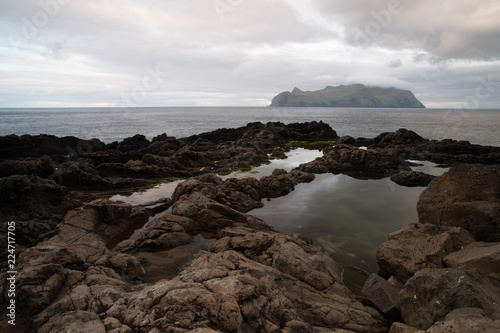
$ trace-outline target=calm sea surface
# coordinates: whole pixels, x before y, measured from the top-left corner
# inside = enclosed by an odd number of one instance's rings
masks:
[[[500,146],[500,110],[487,110],[399,109],[341,108],[276,108],[254,107],[189,107],[173,108],[79,108],[33,109],[0,109],[0,135],[17,134],[51,134],[59,136],[74,136],[84,139],[97,138],[107,143],[120,140],[138,134],[143,134],[149,139],[163,133],[179,138],[214,130],[220,128],[228,128],[239,127],[255,121],[265,122],[276,121],[287,123],[321,120],[331,125],[340,136],[349,135],[356,137],[373,137],[383,132],[394,131],[402,127],[413,130],[425,138],[434,139],[453,138],[479,144]]]
[[[180,138],[225,127],[230,128],[242,126],[255,121],[265,122],[276,121],[287,123],[321,120],[331,125],[340,136],[373,137],[383,132],[394,131],[402,127],[413,130],[425,138],[434,139],[450,138],[485,145],[500,146],[500,110],[487,110],[463,111],[436,109],[358,109],[336,108],[248,108],[153,108],[119,109],[100,108],[92,109],[0,109],[0,135],[17,134],[51,134],[59,136],[72,135],[84,139],[97,138],[105,142],[117,141],[138,134],[143,134],[149,139],[163,133]],[[366,277],[352,266],[370,272],[378,272],[374,254],[378,246],[387,239],[388,234],[418,220],[415,206],[424,187],[409,188],[397,185],[387,178],[366,180],[355,179],[346,175],[323,174],[317,176],[312,183],[300,184],[289,195],[264,202],[265,206],[249,213],[263,219],[277,230],[283,232],[298,232],[311,237],[316,244],[321,246],[337,261],[346,267],[344,278],[346,284],[358,294]],[[178,270],[194,253],[213,244],[212,235],[200,234],[195,237],[195,242],[169,251],[152,252],[142,252],[136,255],[143,260],[147,282],[175,276]],[[256,168],[249,174],[232,174],[231,177],[259,177],[270,174],[275,167],[288,170],[322,155],[320,151],[297,149],[288,153],[288,160],[276,160],[271,164]],[[112,199],[137,204],[171,196],[176,183],[170,183],[128,196],[116,195]],[[427,162],[415,169],[437,175],[446,171]],[[137,235],[132,230],[128,235],[118,236],[118,241]]]

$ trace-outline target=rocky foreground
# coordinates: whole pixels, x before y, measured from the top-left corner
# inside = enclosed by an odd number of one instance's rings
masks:
[[[183,139],[162,135],[150,141],[140,135],[107,145],[99,141],[47,136],[0,137],[0,220],[5,231],[9,221],[16,221],[16,326],[8,325],[8,285],[1,285],[1,332],[26,332],[389,332],[498,332],[500,326],[500,148],[480,146],[453,140],[430,141],[403,129],[371,139],[341,137],[325,123],[312,122],[303,124],[254,123],[238,129],[224,129]],[[418,203],[419,221],[391,235],[376,253],[381,273],[370,276],[364,287],[365,297],[355,296],[343,285],[343,268],[308,238],[298,234],[281,234],[271,229],[265,222],[245,213],[262,205],[262,199],[286,195],[298,184],[313,181],[315,173],[344,173],[365,177],[388,177],[406,186],[427,186]],[[217,233],[212,248],[199,252],[173,279],[144,283],[144,268],[134,254],[141,251],[170,249],[193,241],[193,235],[200,232]],[[336,141],[336,146],[324,149],[324,156],[288,172],[278,169],[267,177],[223,180],[215,174],[266,163],[294,141]],[[154,203],[138,206],[96,198],[104,194],[96,191],[114,191],[153,184],[175,177],[188,179],[178,186],[171,198],[162,198]],[[408,160],[429,160],[452,167],[449,172],[438,178],[412,171]],[[111,250],[107,246],[115,235],[161,212],[167,212],[147,223],[135,240],[124,240]],[[2,281],[6,281],[7,262],[2,262]],[[7,238],[0,238],[2,251],[7,248]],[[86,205],[81,200],[95,199]]]

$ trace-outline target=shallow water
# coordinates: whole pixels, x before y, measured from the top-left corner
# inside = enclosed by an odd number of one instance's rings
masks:
[[[389,234],[417,220],[416,204],[424,187],[404,187],[396,184],[388,178],[376,180],[360,180],[345,175],[321,174],[311,183],[298,185],[289,195],[264,202],[265,206],[248,213],[264,220],[278,231],[286,233],[300,233],[312,238],[315,243],[327,251],[334,259],[345,267],[352,266],[370,273],[378,272],[375,256],[376,250],[380,244],[387,240]],[[354,291],[359,291],[366,278],[353,268],[345,270],[345,283]],[[423,162],[424,166],[413,168],[437,175],[444,173],[446,169],[433,167],[433,163]]]

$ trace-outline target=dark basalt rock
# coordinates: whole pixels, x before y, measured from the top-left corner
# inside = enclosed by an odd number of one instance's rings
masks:
[[[429,175],[419,171],[402,171],[390,177],[391,180],[400,185],[405,186],[412,187],[423,186],[427,186],[436,176]]]

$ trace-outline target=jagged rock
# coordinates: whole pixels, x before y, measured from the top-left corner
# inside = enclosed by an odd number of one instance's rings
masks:
[[[500,242],[500,182],[499,165],[461,165],[450,169],[447,173],[433,180],[421,195],[417,205],[417,209],[420,222],[446,226],[455,226],[465,228],[479,241]]]
[[[443,320],[452,310],[460,308],[480,308],[491,318],[500,318],[500,290],[493,285],[485,276],[480,274],[472,268],[439,268],[419,270],[406,284],[399,295],[402,319],[407,324],[422,329],[427,329],[437,321]]]
[[[257,332],[286,330],[292,327],[304,327],[341,328],[357,332],[382,332],[386,330],[379,314],[372,309],[363,306],[341,285],[337,283],[325,292],[318,291],[309,285],[281,272],[274,268],[253,261],[238,252],[230,250],[219,253],[202,252],[172,280],[159,282],[135,292],[130,293],[107,311],[105,315],[117,318],[132,329],[139,327],[147,331],[154,326],[159,330],[194,329],[205,327],[215,327],[223,331]]]
[[[9,160],[0,162],[0,177],[7,177],[13,175],[35,175],[44,178],[50,177],[55,170],[55,165],[53,161],[47,156],[43,156],[39,158],[34,160]]]
[[[399,301],[398,296],[400,289],[396,288],[395,286],[376,274],[372,273],[369,277],[365,282],[362,291],[377,307],[380,310],[385,314],[394,317],[399,317]]]
[[[338,264],[329,256],[323,251],[312,245],[312,240],[297,234],[292,234],[284,235],[279,233],[267,231],[266,232],[253,230],[247,227],[224,228],[218,235],[220,239],[213,247],[213,251],[218,252],[222,252],[230,250],[237,250],[245,254],[245,256],[260,263],[268,265],[279,270],[284,273],[289,274],[313,286],[319,290],[323,290],[327,288],[335,282],[342,282],[343,267]]]
[[[407,281],[411,276],[420,270],[426,268],[440,268],[444,267],[442,260],[448,254],[456,251],[460,249],[464,246],[475,241],[474,237],[463,228],[439,226],[429,224],[413,223],[406,227],[389,235],[388,240],[381,245],[377,250],[376,256],[381,276],[388,277],[393,275],[403,282]]]
[[[475,242],[469,244],[460,250],[449,254],[443,259],[446,267],[458,267],[466,265],[473,266],[482,274],[500,273],[500,243]]]
[[[57,315],[48,323],[41,327],[38,331],[40,333],[63,332],[95,333],[107,333],[106,329],[103,323],[97,314],[86,311],[73,311],[58,315]]]
[[[390,177],[390,179],[396,183],[403,186],[413,187],[422,186],[427,186],[436,176],[429,175],[419,171],[402,171]]]

